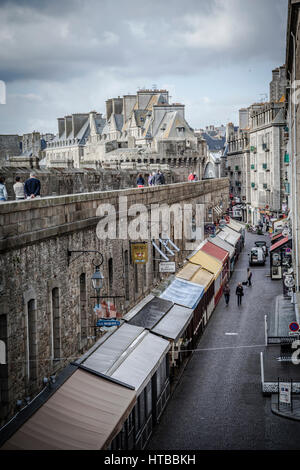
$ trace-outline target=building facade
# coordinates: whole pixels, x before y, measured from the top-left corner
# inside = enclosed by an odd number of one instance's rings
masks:
[[[279,218],[282,213],[286,211],[286,207],[283,205],[285,201],[285,188],[286,166],[285,158],[286,154],[286,144],[284,135],[286,126],[284,107],[284,103],[267,103],[256,110],[252,110],[250,118],[251,119],[250,136],[250,159],[251,205],[249,209],[251,212],[251,223],[255,225],[266,213],[271,217]]]
[[[299,235],[300,219],[299,197],[300,193],[300,162],[299,158],[300,140],[300,120],[299,97],[300,63],[300,2],[293,0],[289,0],[286,51],[286,66],[288,86],[286,92],[287,96],[286,103],[286,108],[287,126],[286,133],[288,142],[287,145],[287,156],[286,158],[288,166],[286,185],[287,198],[290,209],[289,223],[292,234],[293,252],[293,272],[295,283],[296,298],[295,302],[297,312],[299,316],[299,304],[300,298],[299,294],[300,282],[300,265],[299,261],[300,239]]]
[[[207,146],[204,139],[196,135],[185,119],[185,105],[169,102],[169,94],[167,90],[139,90],[136,95],[126,95],[122,97],[113,98],[106,101],[106,118],[94,111],[86,114],[78,114],[58,119],[58,136],[45,148],[46,165],[57,167],[94,168],[133,169],[150,172],[159,169],[166,171],[171,168],[178,167],[186,167],[197,174],[198,178],[202,178],[207,157]]]

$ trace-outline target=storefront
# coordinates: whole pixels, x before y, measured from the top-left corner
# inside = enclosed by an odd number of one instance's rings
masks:
[[[292,238],[284,237],[275,242],[270,248],[270,266],[271,278],[275,280],[283,278],[283,274],[287,272],[291,268],[292,264]]]
[[[223,282],[222,275],[223,267],[222,263],[213,257],[209,255],[200,249],[198,252],[189,259],[189,262],[200,266],[208,271],[214,275],[214,301],[216,306],[222,294]]]
[[[214,278],[213,274],[197,265],[188,262],[184,267],[177,275],[178,278],[186,280],[191,282],[195,284],[198,284],[204,288],[204,293],[198,306],[197,313],[195,316],[194,325],[195,323],[194,335],[196,338],[196,342],[201,335],[207,322],[211,315],[214,309],[215,304],[214,301]]]
[[[178,305],[170,301],[158,297],[148,296],[149,301],[145,304],[144,300],[134,308],[135,312],[130,311],[122,318],[131,325],[142,326],[151,331],[169,340],[171,344],[171,349],[169,356],[171,371],[171,379],[175,368],[179,366],[186,355],[185,351],[192,348],[193,331],[193,327],[192,323],[194,310]],[[140,310],[137,309],[141,306]]]
[[[82,364],[94,372],[106,375],[117,381],[131,385],[136,390],[137,401],[133,411],[132,437],[133,449],[144,449],[152,433],[152,429],[166,405],[170,395],[169,366],[168,352],[170,348],[170,342],[151,333],[142,327],[125,323],[101,342],[98,348],[94,349]],[[119,435],[112,444],[111,449],[117,449],[121,439]]]
[[[204,303],[202,303],[202,299],[204,295],[204,287],[198,284],[190,282],[182,278],[176,277],[175,279],[160,296],[166,300],[172,300],[175,304],[183,306],[193,310],[193,347],[196,343],[196,340],[198,336],[200,326],[202,322],[205,309],[204,308]]]
[[[221,248],[213,244],[209,241],[207,240],[205,244],[201,247],[201,250],[213,257],[222,263],[223,267],[222,272],[222,283],[223,285],[229,280],[230,274],[229,253]]]
[[[229,256],[230,274],[231,275],[234,269],[235,252],[235,248],[227,242],[224,240],[223,240],[218,236],[217,236],[213,238],[211,237],[208,239],[211,243],[219,247],[228,252]]]
[[[128,424],[132,416],[133,409],[136,403],[136,394],[133,388],[125,384],[117,383],[109,378],[102,378],[91,372],[78,368],[58,389],[19,429],[4,445],[0,450],[94,450],[109,449],[114,440],[124,429],[120,445],[120,449],[128,449],[132,448],[130,441],[133,432]]]
[[[225,241],[231,245],[235,248],[235,264],[238,259],[239,255],[242,250],[242,247],[241,234],[230,228],[226,226],[221,228],[221,229],[217,234],[217,236]]]

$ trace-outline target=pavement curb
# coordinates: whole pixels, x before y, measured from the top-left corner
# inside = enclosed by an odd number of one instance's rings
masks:
[[[271,409],[272,413],[278,416],[291,420],[296,421],[300,421],[300,415],[298,416],[287,410],[286,412],[278,410],[278,394],[274,394],[274,392],[271,396]]]

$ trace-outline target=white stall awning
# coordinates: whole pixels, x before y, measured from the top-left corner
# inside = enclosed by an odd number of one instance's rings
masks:
[[[202,297],[204,293],[204,287],[198,284],[195,284],[188,281],[182,279],[176,278],[167,288],[160,296],[162,299],[169,300],[179,305],[193,309],[195,309]]]
[[[157,370],[161,362],[170,348],[170,343],[165,339],[159,337],[147,331],[146,330],[143,338],[112,374],[111,377],[134,387],[138,395],[143,389]]]
[[[86,367],[98,372],[109,375],[108,372],[114,365],[121,355],[125,353],[128,349],[139,337],[144,332],[144,328],[124,323],[120,328],[119,328],[104,341],[82,364]]]
[[[180,306],[175,304],[171,309],[162,319],[152,330],[153,332],[157,334],[173,340],[174,340],[175,344],[185,331],[193,316],[193,310],[185,307]]]

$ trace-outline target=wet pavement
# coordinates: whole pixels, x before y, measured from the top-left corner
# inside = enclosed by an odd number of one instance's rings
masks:
[[[265,351],[264,342],[264,316],[275,309],[275,298],[282,293],[282,281],[271,281],[268,256],[265,267],[251,267],[253,274],[251,287],[244,287],[243,305],[238,308],[235,292],[237,283],[247,280],[248,254],[257,239],[268,239],[268,237],[246,234],[246,245],[239,259],[230,282],[231,292],[229,307],[225,307],[225,302],[223,296],[214,312],[172,398],[169,403],[148,445],[148,450],[258,450],[271,449],[284,450],[300,449],[300,423],[275,415],[271,411],[271,398],[261,395],[260,352]]]

